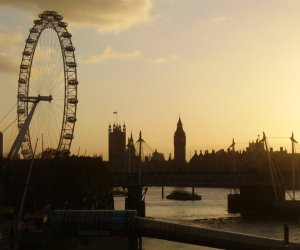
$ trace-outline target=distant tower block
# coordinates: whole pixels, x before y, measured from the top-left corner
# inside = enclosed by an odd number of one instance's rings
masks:
[[[112,163],[123,163],[125,158],[126,144],[126,128],[125,123],[122,128],[120,124],[114,124],[113,127],[109,124],[109,161]]]
[[[3,158],[3,135],[1,131],[0,133],[0,160],[4,159]]]
[[[185,133],[183,129],[182,123],[180,118],[180,116],[177,124],[177,128],[174,135],[174,160],[177,165],[185,165],[186,163],[186,137]]]

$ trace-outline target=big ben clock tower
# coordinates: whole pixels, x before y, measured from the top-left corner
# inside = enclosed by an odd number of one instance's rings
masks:
[[[186,137],[185,133],[183,129],[182,123],[180,118],[180,116],[177,124],[177,128],[174,134],[174,160],[177,165],[181,164],[184,165],[186,164]]]

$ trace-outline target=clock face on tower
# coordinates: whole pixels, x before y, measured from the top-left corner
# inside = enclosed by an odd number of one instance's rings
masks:
[[[179,145],[177,144],[184,145],[185,143],[185,138],[183,137],[176,137],[175,140],[175,144],[176,144]]]

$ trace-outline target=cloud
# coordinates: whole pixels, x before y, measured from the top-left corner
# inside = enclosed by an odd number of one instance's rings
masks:
[[[290,5],[293,5],[300,4],[300,0],[278,0],[279,2],[286,3]]]
[[[226,17],[223,16],[212,18],[208,20],[203,20],[198,22],[198,25],[201,26],[207,26],[211,24],[215,24],[222,23],[226,22],[228,19]]]
[[[23,38],[21,34],[15,32],[11,32],[1,33],[0,31],[0,48],[5,48],[5,49],[9,48],[13,48],[14,47],[23,41]]]
[[[211,23],[222,23],[226,21],[228,19],[226,17],[222,16],[220,17],[212,18],[211,21]]]
[[[130,52],[121,52],[115,49],[110,46],[109,46],[105,48],[103,52],[97,55],[93,55],[82,58],[81,63],[104,63],[104,62],[113,60],[122,61],[132,60],[135,59],[142,58],[143,56],[141,52],[137,50]]]
[[[8,29],[2,24],[0,24],[0,73],[10,74],[14,74],[17,75],[18,71],[18,65],[16,62],[19,60],[14,56],[11,55],[15,55],[19,48],[19,45],[22,43],[23,39],[22,35],[18,33],[14,32],[7,32]],[[21,55],[19,59],[20,61],[21,57]]]
[[[80,59],[80,63],[89,64],[104,63],[108,61],[126,61],[142,59],[142,60],[147,61],[152,63],[161,64],[170,62],[174,61],[178,59],[178,56],[174,55],[156,58],[155,59],[147,58],[138,50],[136,50],[129,52],[122,52],[117,50],[110,46],[107,46],[100,54],[87,56]]]
[[[178,59],[178,56],[174,55],[169,55],[171,56],[157,58],[153,60],[154,63],[161,64],[170,62],[174,61]]]
[[[151,16],[150,11],[152,7],[152,0],[76,0],[54,0],[50,1],[34,0],[0,0],[0,6],[10,6],[28,11],[35,16],[45,10],[53,10],[57,11],[64,16],[66,21],[81,26],[91,26],[102,32],[118,32],[127,29],[132,26],[141,23],[151,20]]]
[[[0,54],[0,73],[11,74],[17,75],[18,71],[18,66],[15,59],[13,59],[9,56],[7,54],[1,53]]]

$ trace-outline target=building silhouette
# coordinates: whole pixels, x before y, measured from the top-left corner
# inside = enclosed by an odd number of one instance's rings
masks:
[[[123,168],[125,160],[126,150],[126,128],[125,123],[122,128],[120,124],[113,124],[113,126],[109,125],[109,130],[108,128],[109,136],[109,159],[110,165],[111,165],[115,168]]]
[[[180,117],[179,118],[177,125],[177,128],[174,134],[174,163],[177,165],[186,164],[186,137]]]
[[[128,139],[128,141],[126,149],[126,157],[125,162],[126,170],[129,172],[133,172],[135,170],[137,159],[136,155],[136,151],[132,134],[131,132],[131,136]]]
[[[156,148],[155,150],[152,154],[151,159],[152,162],[164,162],[165,160],[163,153],[158,152]]]

